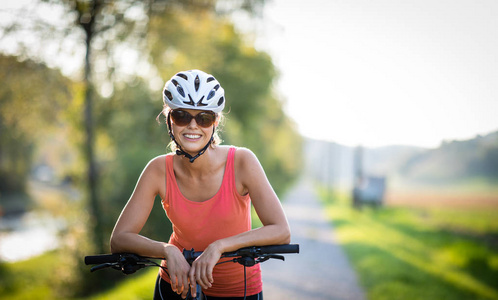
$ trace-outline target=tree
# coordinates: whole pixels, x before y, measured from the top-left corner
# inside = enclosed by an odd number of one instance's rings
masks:
[[[21,194],[25,192],[26,179],[31,168],[31,156],[35,142],[45,133],[52,128],[56,127],[61,120],[60,112],[68,107],[71,97],[71,82],[61,75],[59,71],[48,68],[46,65],[29,60],[19,61],[16,57],[0,55],[0,66],[2,70],[0,77],[1,84],[0,90],[0,193],[4,195],[9,194]]]

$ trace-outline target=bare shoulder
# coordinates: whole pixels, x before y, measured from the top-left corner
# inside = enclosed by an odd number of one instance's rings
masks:
[[[166,159],[167,155],[160,155],[155,157],[149,161],[148,165],[154,168],[156,168],[160,166],[164,166]]]
[[[235,166],[245,168],[249,167],[254,164],[259,165],[259,161],[255,154],[249,149],[247,148],[242,147],[238,147],[236,148],[235,159]]]
[[[160,155],[150,160],[145,168],[144,172],[146,171],[151,173],[155,175],[161,175],[165,173],[165,169],[166,159],[167,155]]]
[[[235,155],[235,159],[234,163],[236,176],[241,180],[244,185],[258,178],[265,178],[266,176],[262,166],[257,157],[250,149],[245,148],[237,148]]]

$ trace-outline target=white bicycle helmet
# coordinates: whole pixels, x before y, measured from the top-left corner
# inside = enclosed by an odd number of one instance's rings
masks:
[[[217,113],[221,112],[225,105],[224,90],[214,76],[211,75],[199,70],[191,70],[177,73],[166,83],[163,92],[163,102],[172,109],[184,108],[185,109],[208,110]]]

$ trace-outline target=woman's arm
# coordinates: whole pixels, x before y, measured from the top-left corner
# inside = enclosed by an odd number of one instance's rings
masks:
[[[263,225],[264,226],[232,237],[224,239],[218,241],[222,248],[223,252],[233,251],[245,246],[258,246],[290,243],[290,229],[280,201],[274,191],[258,159],[249,149],[243,148],[239,148],[236,152],[235,166],[237,190],[242,195],[249,193],[253,205],[257,214]]]
[[[236,151],[235,162],[235,177],[238,192],[243,195],[249,193],[256,212],[262,223],[263,227],[252,230],[233,236],[218,240],[209,245],[202,255],[194,262],[189,275],[191,281],[196,280],[204,288],[208,288],[213,281],[212,272],[222,253],[227,252],[234,251],[240,248],[250,246],[258,246],[278,244],[286,244],[290,243],[290,229],[284,211],[278,198],[270,184],[262,167],[255,155],[249,150],[244,148],[240,148]]]
[[[165,195],[165,156],[160,156],[150,161],[142,173],[138,181],[134,191],[122,212],[114,228],[111,238],[111,252],[115,253],[128,252],[150,257],[164,258],[167,260],[172,289],[179,294],[186,296],[189,285],[188,280],[188,274],[190,267],[180,250],[176,246],[163,242],[152,240],[139,234],[148,218],[152,209],[156,195]]]
[[[164,171],[160,169],[161,161],[164,162],[164,158],[160,157],[156,157],[147,164],[143,171],[131,196],[116,223],[111,236],[111,252],[115,253],[126,252],[135,253],[139,255],[154,257],[164,257],[164,251],[165,243],[154,241],[140,235],[139,234],[148,218],[152,209],[156,195],[160,193],[159,181],[164,183]]]

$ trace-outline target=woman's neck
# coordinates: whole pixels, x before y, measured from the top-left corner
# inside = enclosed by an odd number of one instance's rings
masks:
[[[213,146],[215,147],[209,146],[203,154],[196,159],[192,164],[189,159],[184,156],[176,156],[182,168],[187,172],[192,174],[197,173],[197,174],[201,173],[208,172],[216,162],[216,155],[218,151],[218,146]]]

